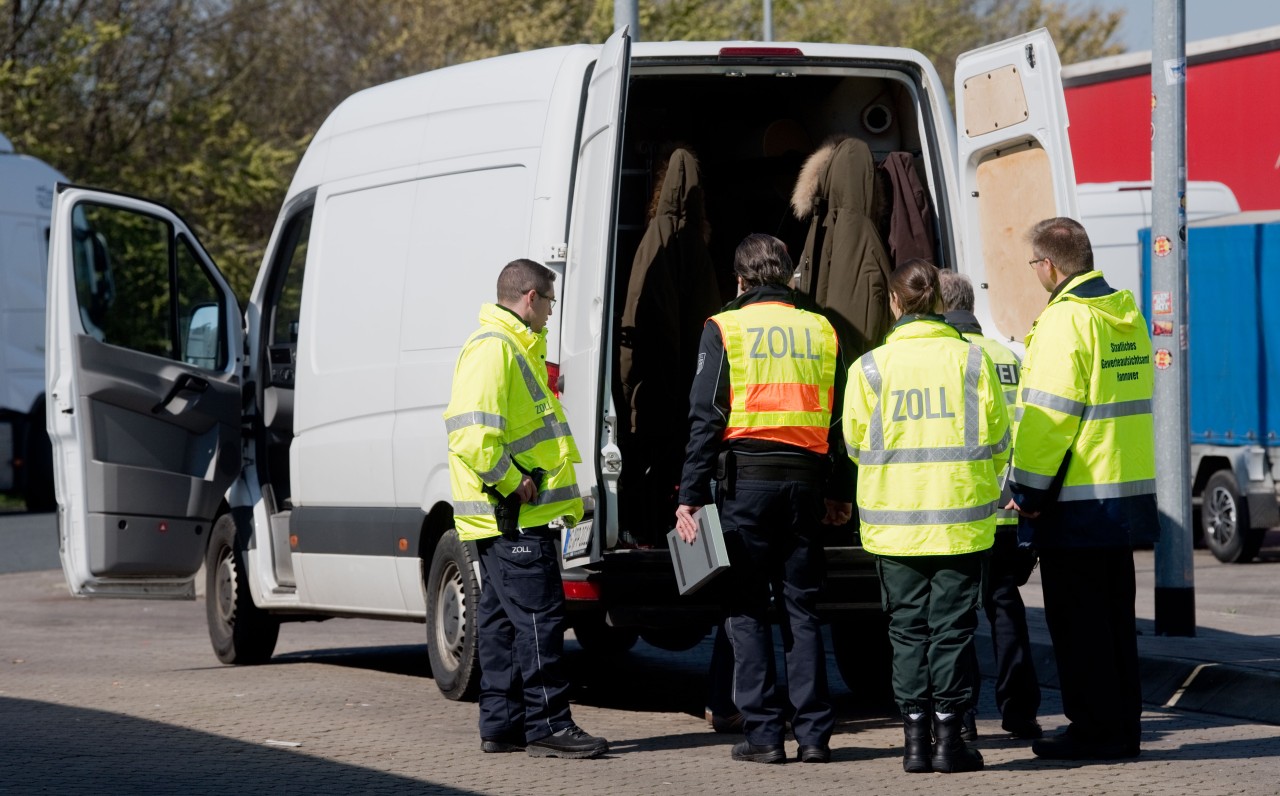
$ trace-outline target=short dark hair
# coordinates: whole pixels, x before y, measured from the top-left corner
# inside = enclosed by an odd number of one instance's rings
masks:
[[[505,266],[500,273],[497,282],[497,299],[499,303],[515,303],[530,290],[535,290],[542,295],[546,295],[551,289],[556,277],[555,273],[541,264],[528,259],[521,258],[512,261]]]
[[[938,303],[941,296],[939,282],[938,270],[934,265],[923,259],[912,259],[898,266],[893,272],[890,278],[890,289],[897,297],[899,305],[904,314],[931,314],[936,312]]]
[[[757,233],[746,236],[736,249],[734,260],[734,274],[740,277],[747,288],[770,284],[788,285],[793,275],[794,267],[785,245],[781,240],[766,234]]]
[[[939,281],[943,303],[948,310],[973,312],[974,307],[974,294],[971,280],[966,276],[949,269],[939,271]]]
[[[1044,220],[1034,226],[1028,238],[1037,257],[1047,257],[1061,274],[1069,276],[1094,270],[1094,260],[1091,244],[1086,230],[1078,221],[1065,217],[1057,217]]]

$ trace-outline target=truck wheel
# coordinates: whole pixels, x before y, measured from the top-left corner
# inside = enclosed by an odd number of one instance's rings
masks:
[[[607,624],[602,615],[591,614],[570,619],[575,638],[581,647],[587,652],[594,655],[608,656],[621,655],[632,649],[638,640],[638,632],[633,629],[613,627]]]
[[[1225,469],[1213,473],[1207,481],[1202,496],[1201,518],[1205,542],[1215,557],[1223,563],[1245,563],[1253,559],[1261,548],[1265,535],[1265,529],[1254,529],[1249,526],[1249,513],[1246,499],[1241,495],[1231,470]]]
[[[446,698],[457,701],[474,699],[479,690],[480,680],[477,643],[476,611],[480,598],[480,585],[475,572],[471,551],[458,537],[456,531],[451,529],[442,536],[437,544],[428,570],[425,584],[427,599],[426,630],[430,665],[438,688]]]
[[[237,541],[236,524],[231,514],[224,514],[214,524],[205,560],[206,576],[206,610],[210,639],[217,658],[223,663],[245,665],[259,664],[269,660],[277,643],[280,621],[254,605],[249,586],[244,550]]]
[[[51,444],[45,421],[45,405],[42,399],[27,420],[24,446],[24,457],[23,496],[28,512],[56,512],[57,506],[55,494]]]
[[[831,622],[831,634],[833,651],[838,671],[857,702],[864,707],[876,707],[893,704],[892,677],[892,651],[889,639],[886,619],[881,618],[876,620]]]

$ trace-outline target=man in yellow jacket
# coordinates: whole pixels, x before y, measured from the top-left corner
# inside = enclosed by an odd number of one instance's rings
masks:
[[[559,520],[571,526],[584,514],[573,465],[581,459],[559,402],[547,383],[545,324],[555,303],[554,273],[536,262],[520,258],[508,264],[497,277],[497,303],[482,306],[479,327],[463,346],[455,369],[450,402],[445,413],[455,525],[461,541],[474,543],[479,555],[482,590],[477,612],[478,654],[481,672],[480,727],[483,752],[522,752],[538,757],[593,758],[608,751],[607,740],[583,732],[572,720],[567,693],[569,684],[560,664],[566,619],[558,558],[558,534],[548,523]]]
[[[1068,217],[1041,221],[1030,234],[1031,267],[1051,298],[1027,337],[1011,473],[1012,506],[1024,515],[1019,534],[1039,551],[1046,620],[1054,647],[1065,714],[1070,723],[1064,734],[1034,742],[1032,751],[1042,758],[1079,760],[1131,758],[1139,755],[1141,696],[1136,639],[1133,544],[1154,541],[1158,531],[1155,495],[1152,347],[1146,324],[1130,291],[1110,288],[1100,272],[1094,271],[1091,245],[1084,227]]]

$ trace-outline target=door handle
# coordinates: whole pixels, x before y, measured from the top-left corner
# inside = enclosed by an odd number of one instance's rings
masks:
[[[158,414],[164,409],[182,392],[190,392],[201,394],[207,391],[210,385],[206,379],[191,374],[185,373],[178,377],[162,401],[150,409],[153,414]]]

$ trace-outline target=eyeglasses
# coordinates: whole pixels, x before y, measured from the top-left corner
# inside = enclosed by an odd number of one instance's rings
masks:
[[[1034,268],[1037,265],[1042,262],[1048,261],[1051,259],[1047,257],[1042,257],[1029,260],[1028,265]]]
[[[553,297],[547,296],[545,294],[537,293],[541,297],[548,300],[550,304],[550,308],[553,309],[556,303],[557,299]]]

